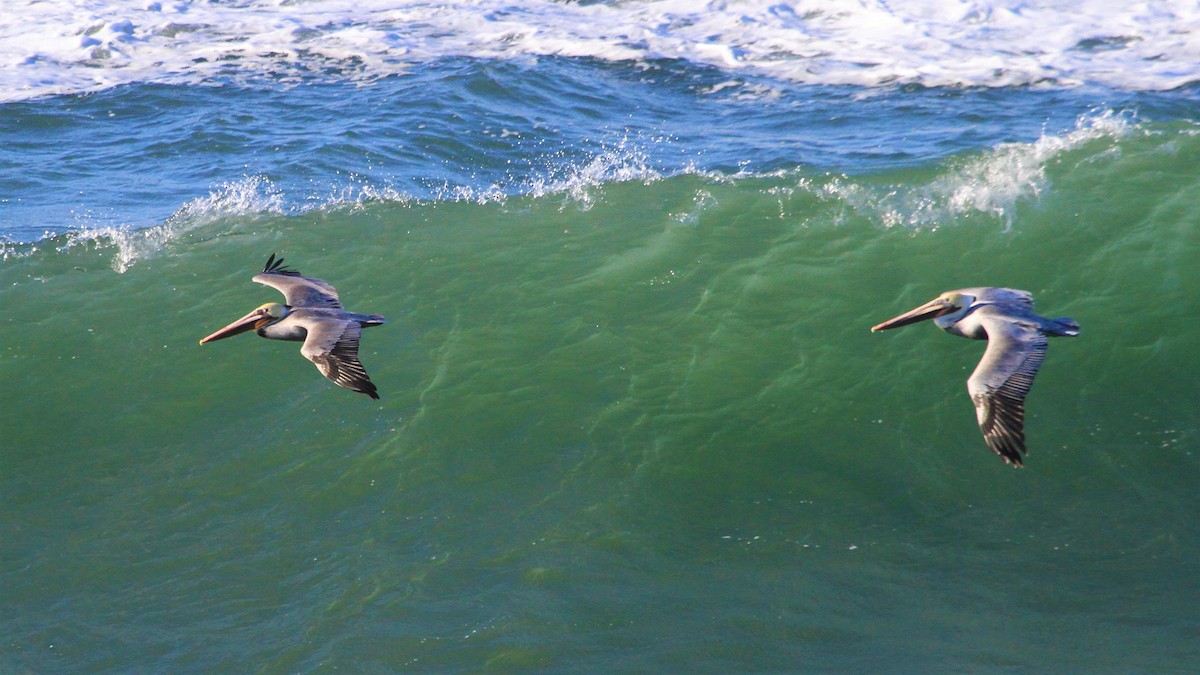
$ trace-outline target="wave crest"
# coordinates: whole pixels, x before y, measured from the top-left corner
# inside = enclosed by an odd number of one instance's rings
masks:
[[[111,265],[117,273],[125,273],[138,261],[159,252],[172,242],[200,228],[224,220],[232,221],[250,216],[279,215],[287,213],[282,194],[268,178],[261,176],[248,176],[241,180],[220,184],[206,196],[188,201],[161,224],[143,229],[116,227],[92,228],[66,233],[60,249],[68,249],[83,245],[113,246],[116,250]]]
[[[1006,231],[1012,229],[1017,206],[1024,201],[1037,199],[1049,186],[1045,168],[1062,155],[1087,143],[1102,139],[1115,140],[1128,134],[1135,126],[1126,115],[1106,111],[1095,115],[1080,118],[1072,131],[1059,135],[1042,135],[1038,140],[1028,143],[1004,143],[976,157],[959,162],[952,162],[948,171],[926,183],[913,186],[891,185],[876,187],[842,178],[833,180],[823,187],[825,194],[847,204],[856,211],[880,222],[887,227],[903,226],[918,229],[933,229],[956,218],[982,214],[1004,221]]]

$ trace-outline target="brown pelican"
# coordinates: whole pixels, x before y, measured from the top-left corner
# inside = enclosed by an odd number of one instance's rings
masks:
[[[988,345],[980,362],[966,384],[976,408],[978,422],[987,445],[1007,463],[1019,468],[1026,453],[1024,430],[1024,402],[1044,357],[1049,336],[1077,336],[1080,326],[1070,318],[1044,318],[1033,313],[1033,298],[1029,292],[1005,288],[978,287],[946,292],[930,302],[871,328],[872,332],[895,328],[932,318],[937,326],[947,332],[967,338],[988,340]]]
[[[357,355],[362,328],[380,325],[385,322],[384,316],[352,313],[343,309],[336,290],[323,280],[301,276],[297,271],[283,267],[283,258],[276,259],[273,253],[267,261],[263,272],[251,278],[255,282],[273,287],[284,294],[286,304],[266,303],[229,325],[200,340],[200,344],[228,337],[254,329],[258,335],[265,338],[304,342],[300,353],[313,362],[324,376],[340,386],[379,399],[376,386],[371,382]]]

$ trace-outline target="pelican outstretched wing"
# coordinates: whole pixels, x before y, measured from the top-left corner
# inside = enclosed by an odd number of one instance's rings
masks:
[[[349,321],[328,317],[308,315],[294,319],[306,328],[307,336],[301,348],[302,355],[312,361],[323,375],[339,386],[368,395],[375,400],[379,398],[376,386],[370,380],[358,356],[361,327],[356,321]]]
[[[298,272],[283,266],[283,257],[277,259],[273,253],[267,261],[263,272],[253,277],[252,281],[275,288],[285,295],[285,304],[292,307],[313,307],[342,308],[336,289],[323,280],[305,277]]]
[[[1026,454],[1024,427],[1024,401],[1043,361],[1048,342],[1047,337],[1033,324],[1009,317],[988,314],[981,308],[981,321],[988,335],[988,345],[980,362],[966,384],[976,408],[978,422],[987,445],[1006,462],[1019,467],[1023,464],[1022,456]]]

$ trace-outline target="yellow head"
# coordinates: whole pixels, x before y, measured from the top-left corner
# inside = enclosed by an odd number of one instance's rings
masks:
[[[268,317],[275,320],[281,319],[285,317],[287,313],[287,308],[280,303],[270,302],[259,306],[255,311],[263,314],[265,319]]]
[[[964,294],[954,291],[942,293],[935,301],[941,304],[946,308],[937,315],[942,315],[954,312],[966,306],[969,302]]]

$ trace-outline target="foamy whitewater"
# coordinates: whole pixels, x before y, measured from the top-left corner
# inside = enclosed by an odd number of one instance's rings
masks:
[[[94,91],[135,82],[198,84],[261,78],[294,83],[313,77],[368,82],[432,60],[457,57],[513,59],[554,56],[632,63],[679,59],[743,74],[809,84],[959,86],[1100,86],[1134,90],[1168,90],[1195,82],[1200,72],[1200,6],[1187,0],[1122,3],[1099,0],[996,1],[922,0],[696,2],[689,0],[642,2],[584,3],[541,0],[446,2],[399,2],[388,0],[325,0],[297,3],[274,0],[219,2],[13,0],[0,17],[0,101]]]
[[[1193,309],[1200,305],[1200,9],[1195,2],[877,0],[385,2],[381,0],[14,2],[0,12],[0,673],[783,672],[1191,672],[1199,661],[1200,337]],[[951,289],[987,285],[1030,290],[1040,314],[1079,322],[1079,337],[1052,340],[1025,404],[1026,468],[1010,469],[985,446],[965,383],[986,347],[923,324],[874,335],[868,328]],[[198,339],[281,294],[251,280],[271,254],[336,287],[347,309],[389,318],[361,335],[358,353],[380,400],[333,385],[290,343],[245,334],[199,346]]]

